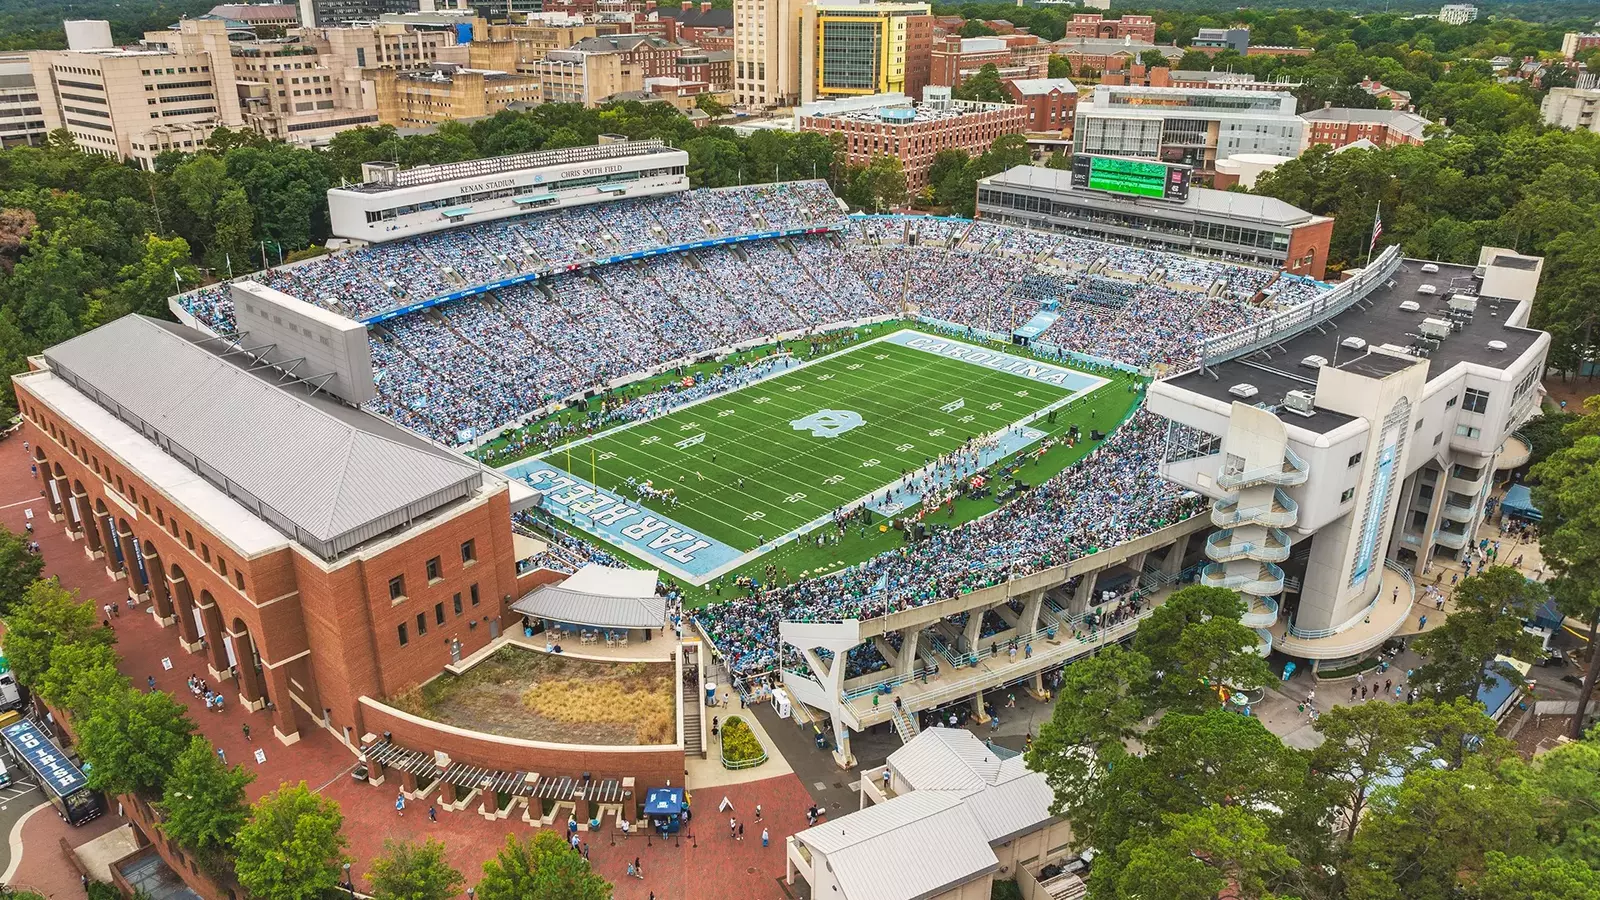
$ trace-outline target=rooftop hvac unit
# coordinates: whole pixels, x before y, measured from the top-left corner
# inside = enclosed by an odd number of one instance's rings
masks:
[[[1398,308],[1402,311],[1409,312],[1417,312],[1421,310],[1421,307],[1419,303],[1413,300],[1408,300],[1400,303]]]
[[[1442,339],[1448,336],[1452,330],[1452,323],[1448,320],[1435,317],[1430,317],[1423,320],[1419,328],[1422,334],[1431,338]]]
[[[1346,349],[1354,350],[1358,351],[1366,348],[1367,342],[1363,339],[1359,337],[1351,337],[1343,339],[1340,343],[1340,346]]]
[[[1315,414],[1314,405],[1314,394],[1306,391],[1292,390],[1287,393],[1284,399],[1283,409],[1301,416],[1311,416]]]
[[[1437,287],[1432,284],[1422,284],[1417,289],[1417,293],[1427,295],[1433,295],[1437,294]]]
[[[1232,386],[1227,390],[1231,395],[1240,399],[1249,399],[1258,395],[1259,391],[1254,385],[1246,383],[1241,383]]]
[[[1315,354],[1304,357],[1300,362],[1301,366],[1314,369],[1318,369],[1328,364],[1328,358]]]
[[[1488,342],[1487,346],[1490,351],[1503,352],[1508,348],[1506,342],[1499,340],[1493,340]]]
[[[1421,266],[1421,271],[1425,273],[1437,273],[1439,269],[1438,265],[1433,263],[1426,263]]]
[[[1449,309],[1456,311],[1469,312],[1475,311],[1480,298],[1475,295],[1467,294],[1456,294],[1449,297],[1448,304]]]

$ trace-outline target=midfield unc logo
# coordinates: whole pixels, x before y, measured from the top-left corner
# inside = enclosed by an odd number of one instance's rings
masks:
[[[865,423],[863,417],[855,411],[823,409],[803,418],[790,421],[792,428],[797,431],[810,430],[813,436],[823,438],[836,437]]]

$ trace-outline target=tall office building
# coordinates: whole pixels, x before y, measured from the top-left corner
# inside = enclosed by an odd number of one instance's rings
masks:
[[[802,101],[808,103],[822,98],[872,95],[880,93],[903,93],[918,99],[930,77],[933,17],[928,3],[853,3],[848,0],[832,0],[805,5],[801,18],[801,67],[800,82]]]
[[[734,99],[737,104],[755,106],[793,105],[800,97],[801,17],[803,3],[799,0],[734,0]]]

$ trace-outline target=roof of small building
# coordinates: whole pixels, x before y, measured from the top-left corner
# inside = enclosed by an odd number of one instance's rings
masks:
[[[1308,122],[1361,123],[1381,124],[1419,140],[1423,138],[1426,127],[1432,123],[1427,118],[1407,111],[1388,109],[1366,109],[1330,107],[1306,112],[1300,116]]]
[[[1009,82],[1024,96],[1045,95],[1057,90],[1063,93],[1077,94],[1077,88],[1069,78],[1036,78],[1034,79],[1015,79]]]

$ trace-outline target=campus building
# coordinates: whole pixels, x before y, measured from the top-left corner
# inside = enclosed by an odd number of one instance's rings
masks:
[[[37,144],[52,130],[61,126],[59,112],[53,100],[48,80],[41,83],[39,73],[28,54],[24,53],[0,54],[0,147]]]
[[[1307,144],[1327,144],[1336,149],[1365,140],[1378,147],[1385,148],[1400,145],[1421,145],[1425,139],[1425,129],[1433,123],[1422,116],[1399,109],[1358,109],[1329,107],[1301,114],[1308,126]]]
[[[469,461],[301,379],[286,379],[234,345],[182,325],[129,315],[47,350],[13,381],[33,459],[43,479],[51,517],[170,631],[176,668],[197,671],[261,716],[282,743],[294,743],[305,728],[325,727],[354,749],[365,730],[361,697],[386,698],[432,677],[451,661],[484,646],[497,634],[518,589],[507,482]],[[347,323],[365,349],[362,326]],[[318,310],[310,314],[320,321],[338,318]]]
[[[490,116],[514,104],[538,102],[540,95],[540,81],[535,77],[519,73],[451,67],[441,67],[430,71],[402,72],[387,69],[374,71],[374,85],[379,119],[384,124],[410,128],[429,126],[462,119]]]
[[[1573,88],[1553,88],[1541,102],[1541,118],[1545,124],[1570,130],[1581,130],[1600,131],[1596,115],[1600,108],[1600,90]]]
[[[840,136],[848,164],[865,165],[880,156],[893,156],[902,161],[908,188],[913,193],[925,186],[935,155],[942,150],[961,149],[973,156],[981,155],[999,136],[1029,131],[1027,108],[1017,105],[950,100],[948,88],[928,88],[928,102],[918,104],[901,94],[886,94],[850,100],[808,104],[797,109],[796,118],[800,130]]]
[[[1306,212],[1274,198],[1192,187],[1186,200],[1178,201],[1126,196],[1073,187],[1071,172],[1032,166],[1021,166],[978,181],[977,210],[981,218],[1038,229],[1076,234],[1117,243],[1146,246],[1198,256],[1235,260],[1322,279],[1334,220]]]
[[[1022,34],[965,38],[952,33],[934,43],[931,54],[931,70],[929,84],[955,87],[979,72],[986,65],[994,65],[1001,79],[1023,79],[1042,78],[1047,76],[1051,47],[1036,35]]]
[[[1086,72],[1101,73],[1121,70],[1137,62],[1147,52],[1153,50],[1159,51],[1174,63],[1182,56],[1184,51],[1172,45],[1159,45],[1130,37],[1119,39],[1069,36],[1051,43],[1051,54],[1067,59],[1071,73],[1083,76]]]
[[[1564,58],[1570,61],[1575,59],[1577,55],[1600,46],[1600,33],[1578,33],[1568,32],[1563,35],[1561,50]]]
[[[1448,4],[1441,7],[1438,18],[1441,23],[1452,25],[1464,25],[1477,20],[1480,11],[1475,6],[1468,4]]]
[[[1007,80],[1004,87],[1012,102],[1023,107],[1027,113],[1026,129],[1029,136],[1037,136],[1070,139],[1078,97],[1078,89],[1069,79],[1032,78]]]
[[[1043,773],[1028,770],[1022,755],[986,744],[968,730],[938,727],[923,732],[889,755],[884,766],[862,772],[859,782],[860,809],[788,837],[785,848],[788,884],[801,876],[813,897],[838,897],[842,900],[912,900],[916,898],[988,898],[995,880],[1031,881],[1038,888],[1042,868],[1069,857],[1070,824],[1049,812],[1055,797]],[[1063,892],[1023,896],[1072,896],[1071,889],[1084,887],[1075,874],[1050,883]]]
[[[930,77],[933,21],[928,3],[852,3],[847,0],[808,3],[802,10],[800,75],[801,99],[806,104],[822,98],[865,96],[886,93],[901,93],[914,97],[920,96]]]
[[[737,104],[761,107],[785,106],[795,103],[801,95],[800,61],[805,54],[801,38],[802,0],[733,0],[734,58],[734,97]]]
[[[1076,152],[1132,157],[1146,157],[1192,166],[1202,177],[1214,173],[1216,161],[1238,153],[1265,153],[1297,157],[1303,148],[1306,123],[1295,113],[1296,101],[1291,93],[1202,88],[1198,89],[1119,86],[1097,85],[1090,99],[1078,104],[1074,136]]]
[[[1362,655],[1395,634],[1412,610],[1413,584],[1437,557],[1460,558],[1484,519],[1495,472],[1527,458],[1513,432],[1538,410],[1549,335],[1526,327],[1543,260],[1486,246],[1476,267],[1402,259],[1394,247],[1305,309],[1206,341],[1202,367],[1152,384],[1148,408],[1170,421],[1163,473],[1169,480],[1214,499],[1202,584],[1238,589],[1250,603],[1246,619],[1265,644],[1290,656],[1327,665]]]
[[[1118,40],[1129,39],[1153,44],[1155,40],[1156,25],[1150,15],[1124,15],[1119,19],[1109,20],[1097,13],[1073,14],[1065,29],[1065,37],[1113,39]]]

